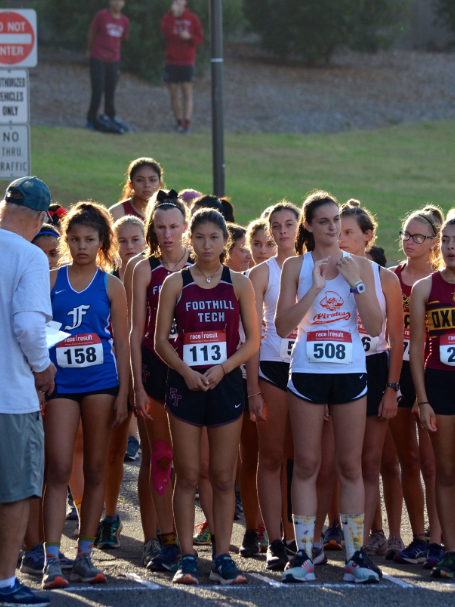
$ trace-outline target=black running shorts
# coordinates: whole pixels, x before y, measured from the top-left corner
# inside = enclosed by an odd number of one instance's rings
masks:
[[[286,392],[289,379],[289,363],[276,361],[260,361],[260,370],[259,379],[263,380]]]
[[[377,416],[380,404],[386,389],[386,385],[388,380],[388,352],[381,352],[366,357],[366,364],[368,380],[367,409],[367,417]]]
[[[142,366],[143,382],[144,388],[148,396],[154,400],[164,404],[166,392],[166,381],[169,367],[165,363],[150,350],[145,345],[142,349]]]
[[[412,408],[415,402],[416,398],[416,394],[412,378],[411,370],[409,361],[403,361],[402,365],[402,369],[400,377],[400,386],[401,396],[398,401],[398,408]]]
[[[167,83],[173,83],[194,82],[195,72],[195,67],[190,65],[165,65],[163,77],[163,81]]]
[[[89,396],[100,395],[104,395],[117,396],[119,392],[119,386],[114,386],[116,387],[102,389],[98,390],[85,392],[75,393],[58,393],[57,388],[54,391],[50,396],[46,396],[46,401],[49,401],[57,399],[66,399],[78,402],[79,405],[81,405],[84,398]]]
[[[169,413],[181,420],[190,424],[198,426],[216,427],[230,423],[242,416],[244,410],[245,396],[242,374],[239,367],[227,374],[223,378],[215,388],[206,392],[189,390],[183,377],[172,369],[169,369],[166,392],[166,408]]]
[[[443,416],[455,415],[455,370],[449,370],[431,369],[427,368],[425,371],[425,387],[429,403],[437,415],[445,415]]]
[[[293,373],[288,384],[288,390],[293,394],[302,399],[314,404],[323,405],[332,405],[345,404],[359,399],[367,395],[367,373],[331,374]]]

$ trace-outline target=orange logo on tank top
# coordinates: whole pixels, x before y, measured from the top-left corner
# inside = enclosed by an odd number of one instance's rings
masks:
[[[344,304],[343,298],[337,293],[333,291],[325,291],[325,297],[321,300],[320,305],[330,311],[329,312],[316,314],[313,318],[313,324],[324,324],[341,320],[349,320],[352,314],[348,311],[342,311],[338,309]]]

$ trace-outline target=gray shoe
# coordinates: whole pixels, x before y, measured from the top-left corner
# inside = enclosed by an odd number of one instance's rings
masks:
[[[70,576],[70,581],[75,582],[98,583],[106,583],[106,578],[93,564],[91,560],[91,555],[87,554],[78,558],[74,561],[73,567]]]
[[[313,546],[312,551],[312,560],[314,565],[325,565],[327,562],[327,557],[324,552],[324,547],[322,543],[321,547],[317,547]]]
[[[369,537],[368,541],[366,545],[366,552],[368,556],[383,556],[386,554],[388,547],[388,543],[383,531],[379,530],[372,533]]]
[[[396,555],[401,553],[405,548],[404,544],[401,538],[397,536],[392,535],[388,537],[387,545],[387,549],[385,555],[386,560],[393,560]]]
[[[145,567],[156,557],[160,555],[161,547],[160,542],[156,539],[151,539],[146,542],[143,547],[142,558],[142,565]]]
[[[63,588],[68,586],[68,582],[64,576],[62,572],[61,564],[59,559],[55,558],[50,560],[46,562],[43,570],[42,587],[44,589],[48,589]]]

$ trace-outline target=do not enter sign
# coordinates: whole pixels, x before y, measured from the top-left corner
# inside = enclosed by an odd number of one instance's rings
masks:
[[[0,67],[33,67],[37,65],[37,57],[36,12],[30,8],[25,10],[0,10]]]

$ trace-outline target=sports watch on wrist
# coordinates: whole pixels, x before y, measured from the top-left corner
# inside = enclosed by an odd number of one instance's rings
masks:
[[[360,280],[352,287],[350,288],[350,292],[356,294],[360,294],[364,292],[365,292],[366,288],[365,284]]]
[[[391,388],[397,392],[400,390],[400,385],[397,381],[396,383],[386,383],[386,387]]]

